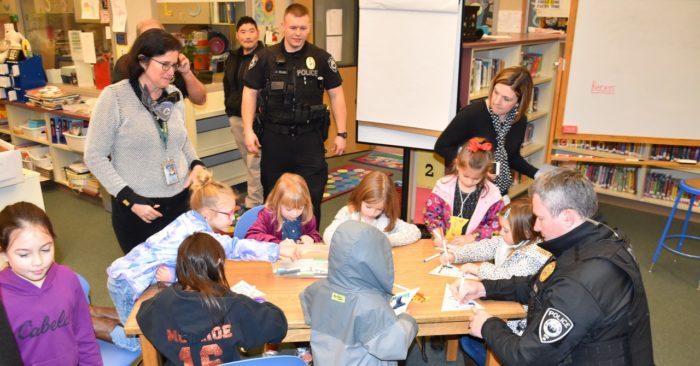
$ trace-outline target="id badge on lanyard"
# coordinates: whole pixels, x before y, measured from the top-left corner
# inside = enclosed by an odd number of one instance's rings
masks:
[[[171,185],[179,182],[179,179],[175,160],[169,157],[162,163],[162,167],[165,179],[166,185]]]
[[[469,219],[458,217],[460,216],[450,216],[450,226],[445,236],[448,241],[450,241],[455,238],[462,235],[463,229],[468,223]]]

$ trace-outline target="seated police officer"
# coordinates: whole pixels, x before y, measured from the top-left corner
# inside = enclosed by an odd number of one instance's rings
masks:
[[[323,104],[323,92],[327,89],[338,133],[335,139],[334,153],[338,155],[345,150],[347,134],[346,129],[346,107],[341,78],[335,61],[330,54],[306,41],[311,29],[310,15],[306,7],[296,3],[286,7],[283,24],[284,40],[278,44],[260,51],[252,59],[245,75],[241,109],[246,145],[249,153],[258,153],[262,147],[261,162],[261,181],[265,198],[269,194],[278,178],[287,171],[301,175],[307,181],[317,222],[320,223],[320,206],[328,171],[325,156],[324,142],[327,136],[330,121],[327,106]],[[256,98],[259,98],[259,111],[256,117]],[[254,119],[256,119],[256,127],[254,132]]]
[[[470,334],[482,338],[504,365],[654,365],[648,305],[638,266],[628,242],[596,217],[597,199],[592,183],[577,171],[558,168],[539,177],[530,189],[536,222],[534,227],[546,240],[538,245],[552,253],[552,257],[536,276],[490,281],[465,281],[452,284],[453,295],[462,301],[481,297],[496,300],[512,300],[528,305],[527,327],[521,336],[514,334],[503,321],[480,309],[470,321]]]

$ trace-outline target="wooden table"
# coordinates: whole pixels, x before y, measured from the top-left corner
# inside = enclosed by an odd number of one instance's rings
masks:
[[[393,249],[395,272],[395,283],[410,288],[420,287],[419,292],[426,296],[426,301],[421,303],[414,301],[410,303],[408,311],[416,320],[419,326],[418,336],[455,335],[464,335],[468,329],[468,319],[472,312],[468,311],[441,312],[445,285],[454,282],[454,278],[430,275],[429,272],[440,264],[437,259],[424,263],[422,259],[436,253],[431,240],[422,240],[417,243]],[[225,266],[226,276],[231,286],[244,279],[266,294],[266,299],[283,309],[289,323],[288,332],[283,342],[308,342],[310,338],[310,329],[305,323],[298,295],[306,287],[317,279],[294,279],[277,277],[272,274],[272,264],[267,262],[252,262],[226,261]],[[480,301],[489,313],[505,319],[522,318],[527,314],[521,305],[515,302],[493,301]],[[126,335],[142,335],[135,317],[142,301],[151,297],[158,291],[154,287],[144,293],[136,304],[125,325]],[[150,342],[144,337],[140,337],[145,366],[159,364],[159,355]],[[447,361],[456,361],[458,347],[456,337],[447,344]]]

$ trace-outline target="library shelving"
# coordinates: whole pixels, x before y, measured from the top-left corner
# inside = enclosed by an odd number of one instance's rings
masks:
[[[11,144],[16,146],[25,147],[32,151],[37,152],[41,151],[41,155],[47,157],[41,166],[33,165],[34,169],[41,173],[41,181],[51,180],[70,187],[69,182],[66,177],[65,168],[70,164],[82,161],[82,151],[76,150],[61,142],[56,133],[51,127],[52,119],[59,118],[66,118],[88,122],[90,116],[66,112],[61,110],[50,110],[18,102],[0,101],[6,110],[7,116],[7,128],[0,129],[0,133],[9,135]],[[41,128],[37,127],[30,135],[23,127],[30,120],[43,120],[44,124]]]
[[[573,140],[557,139],[553,141],[550,160],[555,164],[580,168],[584,166],[603,166],[615,169],[634,169],[635,188],[633,192],[622,192],[618,190],[607,189],[598,184],[596,190],[601,194],[664,207],[671,207],[676,197],[680,180],[700,177],[700,164],[692,163],[700,152],[698,146],[669,145],[642,143],[609,142],[594,140]],[[678,206],[683,209],[687,209],[687,198],[683,198]],[[681,163],[673,159],[690,159],[688,163]],[[700,208],[696,205],[692,211],[700,213]]]
[[[563,37],[559,35],[541,34],[510,34],[510,38],[491,41],[482,41],[463,43],[460,71],[459,103],[462,108],[472,101],[487,97],[491,80],[499,69],[523,64],[526,55],[536,55],[538,62],[534,70],[533,84],[537,91],[537,100],[535,105],[530,107],[527,117],[529,127],[521,152],[522,156],[535,166],[539,167],[546,163],[547,149],[550,131],[552,111],[555,95],[557,66],[561,53]],[[533,180],[526,177],[515,180],[508,193],[512,198],[526,191]]]

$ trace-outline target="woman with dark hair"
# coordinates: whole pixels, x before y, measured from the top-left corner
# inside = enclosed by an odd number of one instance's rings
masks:
[[[135,41],[127,57],[128,78],[105,88],[101,93],[91,115],[84,158],[89,169],[112,196],[112,224],[121,248],[126,253],[188,210],[188,187],[199,170],[204,168],[188,138],[181,92],[171,84],[175,71],[180,68],[179,59],[181,44],[175,37],[161,29],[150,29],[141,34]]]
[[[243,295],[233,293],[230,289],[224,273],[225,254],[221,245],[210,234],[199,232],[191,235],[183,241],[178,250],[176,269],[177,282],[159,293],[154,298],[144,301],[137,314],[137,321],[142,332],[167,359],[169,363],[178,364],[193,359],[209,360],[211,364],[224,363],[240,359],[239,348],[253,348],[268,343],[279,343],[287,334],[287,321],[281,309],[268,302],[259,303]]]
[[[494,181],[502,195],[506,194],[513,181],[511,168],[533,179],[538,169],[524,159],[519,152],[523,142],[527,125],[527,118],[525,114],[532,98],[533,88],[533,82],[530,73],[525,69],[519,66],[502,69],[493,79],[489,95],[486,99],[473,102],[457,113],[454,118],[436,141],[434,150],[448,162],[454,161],[460,146],[470,139],[477,136],[484,137],[494,146],[494,156],[500,167],[498,174],[490,173],[489,178]]]

